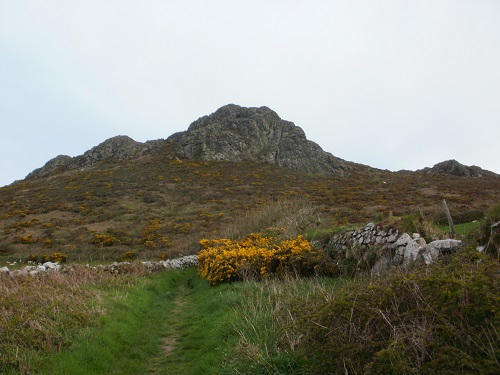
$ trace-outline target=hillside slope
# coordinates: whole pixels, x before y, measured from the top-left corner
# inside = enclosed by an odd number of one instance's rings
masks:
[[[197,252],[199,239],[215,236],[234,223],[244,219],[249,210],[257,209],[279,199],[302,199],[319,206],[322,227],[376,220],[389,214],[400,215],[421,211],[430,217],[441,217],[441,201],[446,198],[456,222],[478,219],[486,209],[500,201],[500,177],[487,174],[480,178],[438,174],[384,171],[344,161],[325,152],[314,143],[307,140],[302,130],[291,123],[282,120],[269,108],[246,108],[230,105],[194,122],[186,132],[178,133],[167,139],[141,143],[124,136],[115,137],[102,143],[78,157],[58,156],[23,180],[0,189],[0,255],[9,259],[22,259],[32,254],[36,256],[61,251],[74,260],[115,260],[127,251],[135,251],[143,259]]]
[[[175,254],[196,252],[199,239],[212,236],[241,218],[250,210],[263,206],[275,199],[305,199],[322,206],[320,214],[323,226],[362,222],[385,215],[390,211],[397,215],[423,210],[429,215],[439,214],[441,210],[441,199],[446,198],[455,219],[477,218],[489,206],[500,201],[500,179],[493,177],[471,178],[390,172],[358,167],[345,177],[325,176],[290,170],[259,162],[195,161],[187,159],[171,160],[159,153],[151,154],[138,159],[102,162],[95,166],[84,170],[72,170],[49,177],[23,181],[0,189],[0,234],[0,255],[25,257],[30,254],[42,254],[60,251],[82,260],[115,259],[129,249],[136,251],[144,258],[155,258],[162,252]]]

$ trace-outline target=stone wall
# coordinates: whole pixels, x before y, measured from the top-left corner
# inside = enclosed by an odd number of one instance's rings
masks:
[[[140,263],[151,272],[155,272],[173,268],[176,269],[180,268],[197,267],[197,255],[187,255],[175,259],[160,261],[144,261]],[[62,267],[59,263],[45,262],[47,263],[36,265],[28,265],[21,269],[11,270],[6,266],[0,268],[0,273],[6,273],[12,276],[30,275],[34,276],[38,274],[53,271],[70,272],[72,266],[70,265]],[[129,271],[130,262],[115,262],[111,264],[105,264],[94,266],[85,265],[87,268],[95,270],[101,270],[115,274],[128,273]]]
[[[383,228],[371,222],[365,226],[356,230],[346,231],[332,235],[327,245],[327,250],[335,261],[339,264],[347,261],[356,262],[359,269],[369,270],[374,274],[382,274],[392,266],[402,265],[406,266],[420,261],[428,265],[444,254],[451,253],[461,246],[461,241],[452,239],[438,240],[427,243],[418,232],[410,235],[393,228]]]

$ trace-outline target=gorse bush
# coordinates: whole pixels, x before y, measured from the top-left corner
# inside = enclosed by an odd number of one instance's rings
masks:
[[[156,218],[149,220],[149,224],[141,230],[141,238],[140,242],[147,248],[153,249],[158,247],[162,247],[164,248],[172,246],[172,243],[167,236],[161,234],[163,229],[164,231],[164,226],[161,219]]]
[[[201,250],[198,255],[198,272],[201,277],[206,279],[213,285],[225,282],[246,279],[261,279],[274,275],[285,274],[290,272],[306,276],[321,272],[328,272],[328,264],[327,257],[323,250],[319,250],[312,248],[308,241],[300,236],[286,240],[281,240],[271,237],[265,237],[260,234],[252,234],[245,239],[240,241],[227,239],[206,240],[200,240]]]
[[[132,251],[127,251],[122,255],[121,260],[126,261],[132,261],[136,259],[138,257],[136,253]]]
[[[41,257],[41,261],[44,262],[54,262],[63,263],[67,261],[67,257],[65,254],[58,252],[54,252],[54,253],[42,255]]]
[[[120,240],[111,235],[104,233],[98,233],[91,239],[90,243],[96,245],[96,246],[107,247],[118,245],[120,242]]]

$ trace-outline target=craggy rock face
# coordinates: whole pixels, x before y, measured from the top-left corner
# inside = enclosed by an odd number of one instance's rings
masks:
[[[80,167],[84,167],[93,165],[100,161],[109,159],[122,160],[131,158],[148,148],[144,143],[134,141],[133,139],[127,136],[117,136],[107,140],[78,157],[77,163]]]
[[[59,171],[63,171],[72,167],[73,162],[73,158],[69,156],[65,155],[60,155],[48,161],[43,167],[36,169],[29,174],[26,178],[43,178],[48,176]]]
[[[61,155],[49,161],[42,167],[35,170],[26,177],[30,179],[41,178],[67,171],[91,167],[102,161],[117,161],[136,158],[147,152],[160,152],[163,145],[169,145],[174,152],[164,157],[181,157],[206,160],[243,161],[247,160],[266,162],[285,168],[313,173],[343,175],[351,169],[354,164],[347,162],[324,151],[315,143],[306,139],[304,131],[291,122],[282,120],[276,113],[267,107],[253,108],[246,108],[231,104],[220,108],[215,113],[201,118],[191,124],[187,131],[174,134],[166,140],[149,141],[145,143],[137,142],[127,136],[117,136],[107,140],[87,151],[83,155],[72,157]]]
[[[187,131],[174,134],[167,141],[175,144],[178,152],[186,157],[207,160],[223,160],[232,161],[255,160],[274,164],[285,168],[313,173],[332,174],[343,175],[351,168],[349,163],[324,151],[314,142],[307,140],[303,130],[291,122],[283,120],[273,111],[267,107],[253,108],[246,108],[231,104],[221,108],[211,115],[202,117],[190,125]]]
[[[417,172],[435,174],[449,174],[462,177],[470,177],[493,176],[499,176],[493,172],[485,170],[477,166],[466,166],[462,164],[455,160],[448,160],[440,163],[436,164],[431,168],[425,168],[417,171]]]
[[[60,172],[71,169],[91,167],[101,161],[108,160],[123,160],[133,158],[152,146],[147,143],[136,142],[131,138],[127,136],[117,136],[107,140],[87,151],[82,155],[76,157],[72,157],[64,155],[60,155],[49,161],[42,167],[35,170],[28,175],[27,178],[42,178]]]

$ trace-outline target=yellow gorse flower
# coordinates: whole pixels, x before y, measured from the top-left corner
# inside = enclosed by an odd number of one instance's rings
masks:
[[[200,243],[201,249],[198,256],[198,272],[201,277],[206,279],[213,285],[229,281],[239,280],[246,276],[252,276],[258,278],[264,278],[292,270],[304,274],[304,264],[309,271],[314,272],[314,268],[321,259],[318,252],[312,249],[308,241],[299,236],[293,239],[281,240],[271,237],[265,237],[260,234],[252,233],[247,238],[240,241],[228,239],[202,239]]]

